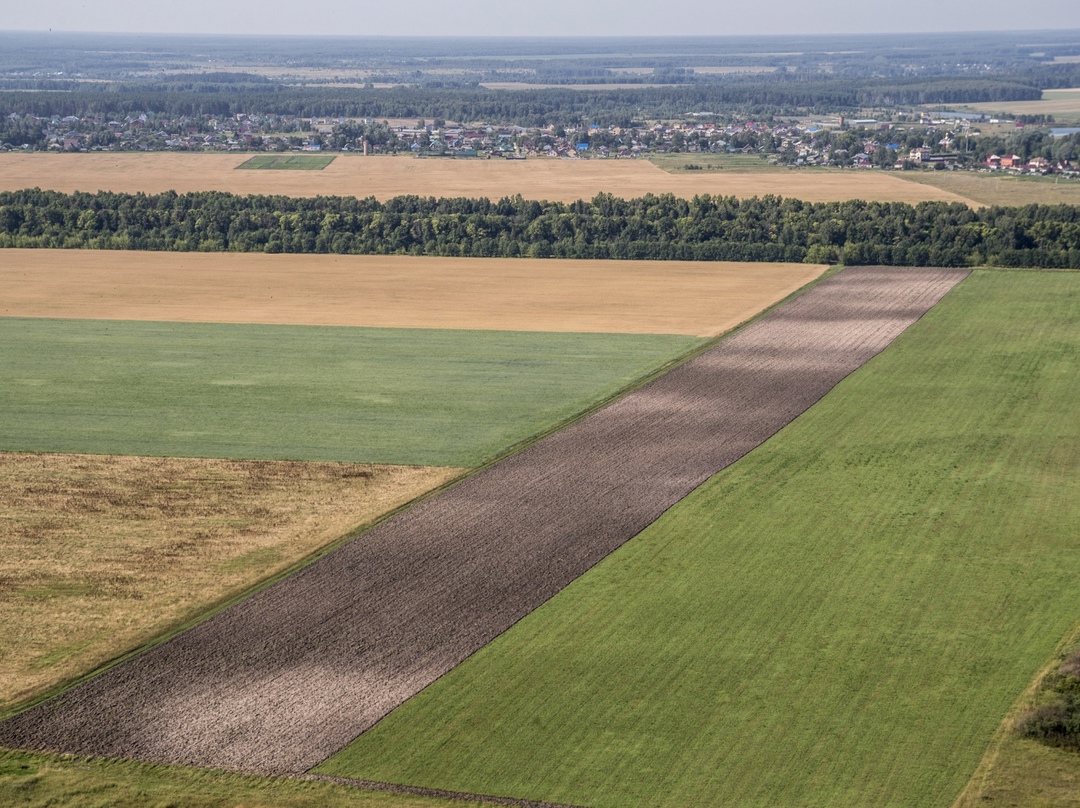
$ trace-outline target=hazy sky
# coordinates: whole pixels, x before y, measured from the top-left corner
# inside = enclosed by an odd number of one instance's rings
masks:
[[[407,35],[707,35],[833,33],[1080,28],[1079,0],[1045,0],[1030,6],[1002,0],[910,0],[893,3],[877,3],[860,0],[774,0],[766,3],[730,0],[584,0],[575,3],[511,0],[222,0],[51,0],[45,2],[7,1],[0,20],[3,30],[258,34]]]

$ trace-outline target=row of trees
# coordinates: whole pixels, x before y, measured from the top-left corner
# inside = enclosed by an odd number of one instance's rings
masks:
[[[837,262],[856,264],[965,266],[988,265],[1080,268],[1080,207],[1063,205],[972,209],[959,203],[806,202],[769,196],[749,199],[703,195],[688,200],[666,195],[624,200],[606,194],[569,204],[512,198],[499,200],[405,196],[381,202],[373,198],[238,196],[219,192],[144,194],[65,194],[34,189],[0,194],[0,247],[25,247],[312,253],[399,254],[452,256]]]
[[[652,86],[592,91],[565,89],[489,90],[478,86],[434,88],[421,86],[375,89],[212,84],[191,88],[139,84],[86,86],[71,92],[0,92],[0,112],[40,115],[121,117],[150,110],[172,116],[259,114],[369,118],[437,118],[459,121],[483,120],[530,126],[590,121],[623,125],[643,118],[678,118],[690,112],[742,111],[759,115],[800,110],[824,112],[896,105],[946,104],[1040,99],[1041,89],[1037,83],[1005,77],[837,78],[781,74],[769,76],[733,77],[721,83],[704,85]]]

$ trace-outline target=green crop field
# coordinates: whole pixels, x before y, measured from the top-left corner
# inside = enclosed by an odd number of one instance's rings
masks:
[[[332,155],[259,155],[250,158],[236,168],[240,169],[251,170],[322,170],[336,158]]]
[[[0,318],[0,450],[206,457],[351,461],[458,466],[470,466],[579,412],[702,341],[693,337],[178,323]]]
[[[656,166],[670,173],[681,173],[687,171],[727,171],[733,173],[751,173],[792,171],[792,168],[769,162],[764,155],[757,154],[693,152],[651,154],[647,159]]]
[[[982,271],[973,274],[893,345],[766,444],[708,482],[609,558],[319,768],[332,774],[592,806],[949,806],[963,788],[1003,717],[1080,615],[1080,274]]]

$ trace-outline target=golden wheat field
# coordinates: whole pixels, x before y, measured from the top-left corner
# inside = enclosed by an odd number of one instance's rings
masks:
[[[365,523],[462,473],[459,469],[319,463],[0,453],[0,624],[0,708],[54,686],[206,610],[209,606],[286,567]]]
[[[525,259],[481,259],[399,256],[274,255],[260,254],[8,249],[0,266],[0,316],[356,326],[715,335],[735,326],[819,276],[826,266],[793,264]]]
[[[35,187],[66,192],[102,190],[151,193],[217,190],[240,194],[276,194],[292,196],[341,195],[385,199],[400,195],[501,198],[518,194],[528,198],[570,202],[604,192],[627,198],[668,192],[687,199],[697,194],[732,195],[742,198],[770,194],[812,201],[873,200],[916,203],[937,200],[969,202],[964,197],[938,188],[915,185],[881,172],[790,170],[750,175],[720,172],[696,172],[675,176],[644,160],[557,159],[491,160],[340,155],[322,171],[235,171],[251,154],[116,153],[30,154],[0,154],[0,191]]]

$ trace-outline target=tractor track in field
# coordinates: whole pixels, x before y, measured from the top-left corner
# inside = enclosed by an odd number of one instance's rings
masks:
[[[313,767],[529,613],[643,529],[702,482],[773,435],[896,338],[968,274],[967,270],[854,268],[836,274],[706,352],[605,407],[400,514],[285,579],[142,654],[0,724],[0,745],[276,774],[297,774]]]

